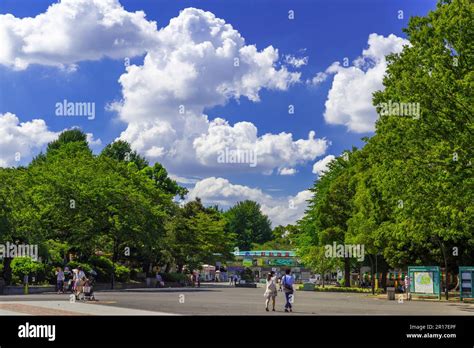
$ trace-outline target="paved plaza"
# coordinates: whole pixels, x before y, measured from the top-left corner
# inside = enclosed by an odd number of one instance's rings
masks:
[[[474,315],[474,303],[442,302],[427,300],[405,301],[401,303],[380,298],[365,294],[347,293],[329,293],[296,291],[294,301],[294,313],[283,313],[284,293],[278,292],[276,312],[265,312],[264,305],[263,288],[236,288],[228,286],[205,285],[198,289],[189,288],[159,289],[140,289],[96,292],[97,302],[84,302],[69,303],[69,295],[45,294],[0,296],[0,315]]]

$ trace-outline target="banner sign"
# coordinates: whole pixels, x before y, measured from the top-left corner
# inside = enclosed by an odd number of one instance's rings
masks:
[[[296,255],[294,251],[274,250],[267,251],[269,250],[265,251],[235,251],[234,254],[236,256],[240,256],[249,257],[253,256],[260,257],[295,257]]]
[[[295,264],[295,261],[291,259],[269,259],[268,261],[268,265],[271,266],[291,266]]]

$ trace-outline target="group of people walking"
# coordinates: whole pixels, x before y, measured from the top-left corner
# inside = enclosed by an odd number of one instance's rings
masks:
[[[285,301],[284,312],[292,312],[293,306],[292,307],[294,292],[293,286],[294,284],[294,278],[291,274],[291,272],[288,268],[280,279],[277,279],[276,273],[272,271],[267,275],[266,282],[266,289],[264,294],[265,300],[265,309],[268,313],[269,309],[269,304],[272,300],[272,311],[275,311],[276,298],[278,294],[277,283],[279,284],[280,289],[285,295]]]
[[[193,287],[200,287],[201,283],[200,282],[200,274],[197,272],[193,272],[190,277],[191,283]]]
[[[236,274],[229,276],[229,285],[234,285],[234,286],[239,283],[240,279],[240,277]]]
[[[69,292],[73,293],[77,295],[82,292],[89,292],[84,290],[84,289],[88,290],[92,284],[92,280],[89,278],[87,278],[85,273],[81,267],[77,267],[77,269],[70,271],[68,267],[64,267],[64,271],[61,267],[57,267],[56,272],[55,271],[57,281],[56,288],[58,294],[63,293]],[[94,274],[91,272],[91,276]]]

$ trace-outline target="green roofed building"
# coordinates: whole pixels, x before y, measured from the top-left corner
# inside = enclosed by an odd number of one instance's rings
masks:
[[[288,250],[259,250],[255,251],[238,251],[234,252],[235,260],[226,262],[227,270],[230,275],[241,272],[246,268],[251,269],[256,280],[260,279],[264,279],[269,272],[273,271],[278,275],[283,274],[286,269],[290,269],[295,277],[297,282],[306,281],[310,278],[311,274],[310,270],[305,268],[299,261],[294,251]]]

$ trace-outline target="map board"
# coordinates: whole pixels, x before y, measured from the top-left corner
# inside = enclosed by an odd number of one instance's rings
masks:
[[[432,294],[434,290],[433,273],[434,272],[414,272],[414,277],[415,293],[421,293]]]
[[[440,282],[440,270],[438,266],[409,266],[408,269],[408,273],[410,280],[410,292],[413,294],[423,296],[437,296],[439,300],[441,295]]]

